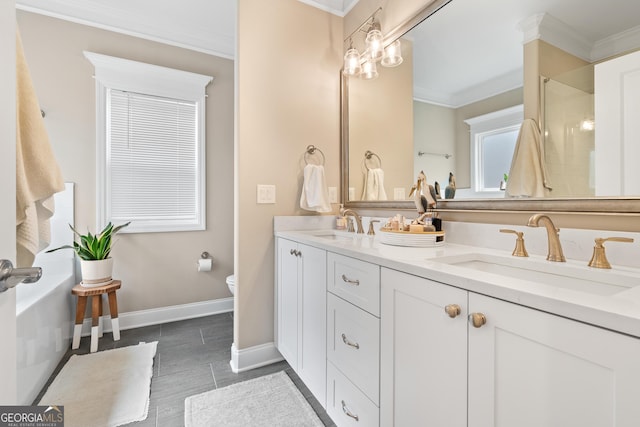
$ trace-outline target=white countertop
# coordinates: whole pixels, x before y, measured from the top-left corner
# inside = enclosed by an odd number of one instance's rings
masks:
[[[555,263],[597,274],[622,274],[638,278],[638,285],[613,295],[599,295],[574,289],[568,289],[538,283],[524,279],[510,278],[501,275],[437,262],[438,258],[476,253],[482,253],[490,256],[511,257],[511,251],[450,243],[434,248],[410,248],[382,244],[377,237],[326,230],[276,231],[274,235],[343,255],[374,263],[385,267],[518,304],[627,334],[640,338],[640,269],[615,266],[613,270],[592,269],[583,262],[569,260],[565,263]],[[531,255],[524,262],[547,262],[544,256]],[[332,239],[325,237],[333,232],[347,237]]]

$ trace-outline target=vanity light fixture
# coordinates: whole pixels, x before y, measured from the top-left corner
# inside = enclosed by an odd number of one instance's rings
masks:
[[[374,61],[378,61],[382,59],[384,53],[383,42],[383,36],[381,31],[379,22],[375,21],[375,17],[374,20],[369,30],[368,31],[365,39],[366,55]]]
[[[344,55],[344,59],[343,74],[349,76],[356,76],[360,74],[361,70],[361,66],[360,55],[358,51],[353,46],[352,40],[350,38],[350,46]]]
[[[399,65],[403,62],[403,58],[401,52],[401,43],[399,39],[397,39],[386,47],[384,51],[384,55],[380,64],[385,67],[394,67]]]
[[[371,80],[377,78],[379,74],[377,70],[376,61],[371,58],[367,58],[362,65],[362,70],[360,74],[360,78],[367,80]]]
[[[396,40],[385,47],[384,44],[384,38],[380,28],[380,23],[376,19],[376,14],[382,10],[380,6],[366,21],[345,39],[349,41],[349,47],[345,53],[344,57],[343,72],[344,76],[358,76],[363,79],[370,80],[374,79],[378,77],[377,62],[380,62],[383,67],[394,67],[400,65],[403,60],[401,53],[401,44],[400,40]],[[353,36],[359,32],[367,33],[364,39],[365,48],[364,53],[360,54],[358,50],[353,46]]]

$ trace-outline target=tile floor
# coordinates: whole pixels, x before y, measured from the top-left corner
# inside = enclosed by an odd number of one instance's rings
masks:
[[[233,339],[233,313],[224,313],[211,316],[121,331],[121,340],[114,342],[111,333],[105,333],[99,341],[98,351],[137,344],[142,341],[146,342],[159,341],[154,363],[154,373],[151,386],[149,414],[145,421],[129,424],[138,427],[177,427],[183,425],[184,413],[184,399],[189,396],[242,381],[284,370],[292,379],[326,426],[335,426],[324,410],[297,376],[288,363],[284,361],[237,374],[232,372],[229,364],[230,358],[230,350]],[[50,382],[72,354],[89,354],[90,337],[82,337],[80,349],[68,351],[52,376]]]

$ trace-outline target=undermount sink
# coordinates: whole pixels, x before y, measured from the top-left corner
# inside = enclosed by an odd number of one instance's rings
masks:
[[[333,240],[350,240],[357,236],[363,236],[363,234],[349,233],[345,231],[335,231],[331,231],[325,232],[318,234],[314,234],[315,237],[319,237],[324,239]]]
[[[433,261],[467,269],[528,281],[555,287],[589,293],[595,295],[610,296],[634,287],[640,284],[640,275],[630,271],[620,271],[594,268],[561,262],[552,262],[540,259],[499,256],[479,253],[468,254],[438,258]]]

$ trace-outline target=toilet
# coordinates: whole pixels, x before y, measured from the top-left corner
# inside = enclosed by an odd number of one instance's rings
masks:
[[[226,277],[226,282],[230,291],[233,296],[235,293],[235,275],[231,275]]]

